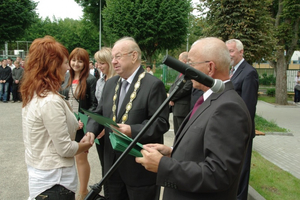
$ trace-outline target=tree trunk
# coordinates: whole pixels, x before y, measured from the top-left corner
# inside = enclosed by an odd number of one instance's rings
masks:
[[[282,50],[278,50],[277,53],[276,73],[276,89],[275,93],[276,97],[276,103],[280,105],[287,105],[287,76],[286,72],[287,66],[284,55],[284,51]]]

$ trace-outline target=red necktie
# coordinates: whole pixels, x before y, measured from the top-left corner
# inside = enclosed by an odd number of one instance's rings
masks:
[[[198,108],[204,101],[203,94],[197,101],[194,106],[191,114],[189,120],[191,118]]]

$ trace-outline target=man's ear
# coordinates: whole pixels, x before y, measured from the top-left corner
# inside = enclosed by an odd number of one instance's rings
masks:
[[[136,62],[138,58],[138,53],[135,51],[133,51],[132,54],[132,63],[136,63]]]
[[[208,64],[209,68],[208,74],[211,78],[215,73],[216,67],[214,62],[209,62],[209,66]]]

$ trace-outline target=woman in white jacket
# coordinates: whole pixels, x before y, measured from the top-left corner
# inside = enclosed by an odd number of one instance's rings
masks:
[[[22,110],[22,115],[23,137],[25,148],[25,157],[29,178],[29,187],[30,199],[68,200],[75,199],[75,194],[77,187],[77,174],[74,160],[74,156],[82,152],[86,151],[92,146],[93,142],[88,134],[78,143],[74,140],[77,129],[82,128],[83,124],[77,121],[75,116],[68,104],[58,92],[63,81],[67,70],[69,69],[69,64],[68,60],[69,54],[66,48],[49,35],[45,37],[34,40],[29,50],[29,54],[25,63],[24,76],[22,81],[21,92],[23,101]]]

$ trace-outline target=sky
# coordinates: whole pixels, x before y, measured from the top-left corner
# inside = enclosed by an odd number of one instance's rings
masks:
[[[52,21],[53,15],[58,19],[61,19],[70,18],[78,20],[83,16],[82,8],[73,0],[32,0],[35,2],[39,2],[35,11],[39,14],[40,18],[41,17],[44,19],[48,16]]]
[[[83,16],[82,8],[73,0],[32,0],[35,2],[39,2],[35,11],[39,14],[40,18],[41,17],[44,19],[48,16],[52,21],[53,15],[58,19],[61,19],[70,18],[78,20]],[[193,0],[193,3],[199,2],[199,0]]]

